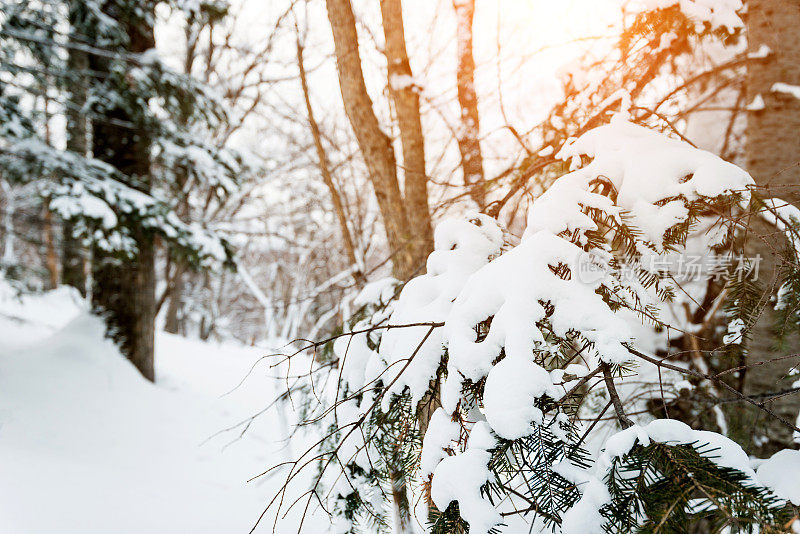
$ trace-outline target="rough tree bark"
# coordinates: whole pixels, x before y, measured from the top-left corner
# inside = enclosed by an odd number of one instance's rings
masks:
[[[746,150],[747,168],[757,183],[761,194],[767,197],[776,196],[797,206],[800,195],[800,99],[772,91],[773,84],[780,82],[800,86],[800,4],[795,0],[749,0],[746,25],[749,49],[754,52],[765,44],[775,53],[768,61],[750,63],[747,78],[748,103],[761,94],[766,108],[748,113]],[[792,446],[791,431],[772,420],[766,420],[754,410],[739,408],[734,422],[736,439],[757,446],[750,449],[762,454],[770,454],[780,448]],[[767,304],[765,311],[753,330],[747,360],[749,364],[788,354],[800,353],[800,341],[791,338],[787,345],[777,350],[774,337],[775,315],[771,304]],[[774,292],[774,281],[780,253],[784,246],[775,229],[756,219],[754,223],[755,234],[749,238],[749,255],[761,254],[762,258],[759,280]],[[782,390],[791,386],[792,378],[788,376],[789,369],[800,364],[800,357],[748,368],[745,383],[745,393]],[[787,420],[794,421],[800,409],[800,395],[794,393],[769,402],[770,407]],[[761,447],[757,439],[765,435],[771,442]]]
[[[339,82],[345,110],[356,137],[362,156],[366,164],[381,214],[393,263],[393,274],[400,279],[407,279],[415,273],[419,263],[415,257],[412,236],[416,230],[410,226],[397,178],[396,163],[391,140],[381,129],[363,78],[355,20],[350,0],[326,0],[328,15],[333,34]]]
[[[70,47],[68,51],[68,71],[74,74],[66,79],[68,99],[65,114],[67,123],[66,128],[66,149],[82,156],[87,154],[88,143],[87,138],[87,122],[83,110],[87,97],[87,86],[82,74],[88,72],[89,64],[89,59],[86,52],[76,47]],[[85,255],[80,243],[73,235],[73,224],[69,221],[64,221],[62,227],[61,262],[61,278],[63,283],[77,288],[84,297],[86,293],[86,282]],[[84,3],[72,0],[69,5],[68,19],[73,32],[78,31],[74,29],[82,23]],[[75,40],[71,34],[70,40]]]
[[[426,165],[423,133],[422,129],[418,88],[415,84],[407,52],[401,0],[381,0],[380,4],[385,42],[385,51],[388,67],[389,92],[395,106],[402,147],[402,158],[404,174],[404,196],[409,222],[414,230],[414,254],[417,261],[426,258],[433,249],[433,235],[428,200]]]
[[[319,127],[314,115],[303,57],[303,46],[299,38],[297,44],[297,57],[300,80],[307,112],[307,119],[312,135],[318,160],[318,166],[324,182],[328,188],[334,208],[334,212],[338,222],[347,258],[354,270],[353,277],[356,284],[360,289],[366,282],[366,278],[360,263],[357,258],[355,251],[355,247],[350,230],[347,223],[347,219],[339,193],[335,186],[324,147],[322,143],[322,138]]]
[[[93,266],[93,303],[103,314],[106,319],[109,333],[118,344],[122,352],[148,380],[154,380],[155,273],[153,238],[138,227],[132,231],[138,250],[133,260],[124,260],[97,252]],[[127,185],[144,192],[149,192],[151,185],[150,153],[151,137],[146,128],[125,125],[135,121],[121,105],[103,112],[109,120],[97,120],[93,124],[92,154],[116,168],[129,179]],[[125,2],[130,9],[120,14],[113,1],[102,5],[105,13],[124,27],[129,39],[128,53],[141,53],[154,47],[155,43],[153,26],[154,2]],[[93,55],[90,59],[91,68],[100,72],[109,72],[109,60]]]
[[[486,196],[482,154],[479,138],[480,134],[480,125],[478,109],[478,101],[474,81],[475,64],[473,54],[473,22],[475,7],[475,0],[452,0],[457,19],[457,91],[460,115],[460,124],[457,139],[460,152],[464,183],[469,189],[470,196],[480,209],[485,208]]]

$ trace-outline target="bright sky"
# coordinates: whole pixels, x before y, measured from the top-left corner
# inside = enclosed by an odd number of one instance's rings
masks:
[[[476,13],[474,21],[474,50],[477,67],[476,83],[480,101],[482,126],[487,154],[487,171],[492,172],[492,153],[502,156],[515,153],[516,149],[507,145],[507,133],[499,129],[505,122],[499,110],[500,94],[510,122],[523,132],[538,122],[561,95],[560,70],[573,63],[586,48],[606,46],[607,40],[574,41],[578,39],[614,34],[609,27],[619,22],[621,0],[476,0]],[[430,154],[438,154],[445,147],[440,144],[450,138],[438,113],[446,113],[452,122],[457,112],[455,96],[455,15],[451,0],[403,0],[406,33],[413,70],[426,96],[440,111],[427,114],[427,143]],[[309,77],[316,106],[327,114],[322,120],[330,124],[330,113],[342,114],[338,91],[327,90],[336,83],[335,63],[321,54],[330,53],[332,46],[324,0],[312,0],[307,4],[297,3],[296,11],[301,27],[308,26],[306,64],[321,66],[310,73]],[[370,91],[377,96],[386,83],[378,47],[382,41],[378,3],[365,0],[351,0],[360,22],[361,54]],[[237,26],[237,37],[240,43],[259,48],[273,29],[274,21],[290,4],[290,0],[233,0],[243,10]],[[279,78],[295,76],[295,53],[292,20],[285,19],[285,28],[268,61],[267,68],[270,75]],[[269,98],[301,108],[299,86],[292,81],[273,86]],[[170,24],[160,29],[159,47],[168,54],[182,40],[179,28]],[[378,97],[375,102],[378,113],[386,114],[385,103]],[[247,136],[249,145],[254,136]]]
[[[558,72],[573,61],[588,47],[605,45],[608,41],[604,39],[586,41],[587,38],[609,36],[620,19],[620,0],[478,0],[474,25],[475,53],[477,64],[497,63],[498,32],[500,37],[502,66],[503,75],[512,74],[518,69],[521,75],[517,83],[531,91],[541,88],[559,88]]]
[[[504,32],[521,32],[529,35],[532,40],[544,45],[554,45],[585,36],[602,34],[609,24],[618,21],[621,1],[615,0],[477,0],[476,4],[478,13],[474,22],[475,32],[479,34],[486,33],[494,33],[497,25],[497,13],[501,15],[501,27]]]

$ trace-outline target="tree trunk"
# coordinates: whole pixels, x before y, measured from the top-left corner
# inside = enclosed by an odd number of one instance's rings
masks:
[[[203,311],[199,327],[199,338],[203,341],[207,341],[211,336],[215,328],[215,317],[213,304]],[[203,273],[203,280],[204,288],[209,296],[209,300],[212,301],[215,297],[211,288],[210,278],[208,272]]]
[[[45,200],[43,207],[43,240],[45,247],[45,261],[48,274],[49,287],[53,289],[57,288],[59,284],[59,259],[56,251],[52,212],[49,208],[49,201]]]
[[[480,125],[477,98],[474,81],[475,64],[473,54],[473,20],[475,8],[475,0],[452,0],[457,19],[457,52],[458,56],[457,77],[457,91],[460,115],[460,126],[457,139],[461,156],[461,161],[464,183],[469,189],[470,195],[479,208],[484,209],[486,202],[486,196],[482,154],[480,144]]]
[[[171,278],[167,277],[167,283],[171,285],[166,289],[168,301],[165,316],[164,329],[167,333],[185,335],[186,321],[184,316],[186,277],[191,275],[191,272],[180,258],[175,258],[175,273]],[[178,217],[184,222],[190,222],[190,211],[189,198],[192,192],[186,189],[189,181],[189,169],[182,165],[175,169],[174,195],[178,200],[176,210]],[[203,28],[197,26],[194,11],[186,23],[184,32],[186,43],[186,51],[183,62],[183,73],[190,77],[197,57],[197,46],[199,34]],[[189,111],[181,107],[178,122],[181,126],[187,127],[189,123]]]
[[[82,156],[87,155],[87,123],[83,110],[87,97],[87,88],[84,75],[88,70],[89,60],[85,51],[70,46],[68,53],[68,71],[73,74],[66,79],[68,100],[65,111],[66,121],[66,149]],[[75,287],[80,291],[81,295],[86,296],[86,285],[85,254],[79,241],[73,236],[73,224],[69,221],[64,221],[62,227],[61,261],[62,283]],[[77,34],[77,27],[83,19],[83,2],[71,1],[69,7],[68,17],[73,32]],[[74,35],[70,35],[70,41],[75,41]]]
[[[109,333],[118,344],[122,352],[148,380],[154,380],[154,328],[156,303],[155,298],[155,256],[153,238],[140,226],[132,226],[131,231],[137,247],[136,256],[130,260],[124,260],[96,251],[93,267],[93,303],[103,314],[106,319]],[[103,112],[108,120],[97,120],[93,126],[93,152],[96,157],[113,166],[128,178],[127,185],[148,194],[151,186],[150,152],[151,144],[150,133],[143,126],[124,126],[137,120],[121,105]],[[127,2],[125,7],[135,8],[119,13],[114,2],[103,5],[103,11],[126,29],[129,39],[128,53],[142,53],[155,45],[152,23],[154,16],[153,2]],[[90,59],[92,68],[100,72],[109,72],[109,60],[93,55]],[[118,89],[123,92],[130,89]]]
[[[401,279],[407,279],[418,269],[414,257],[412,236],[416,229],[410,227],[397,178],[395,157],[390,139],[381,129],[365,85],[361,64],[355,20],[350,0],[326,0],[328,16],[332,29],[340,88],[346,114],[353,129],[372,183],[385,228],[388,246],[392,255],[394,276]]]
[[[315,118],[310,98],[308,83],[303,58],[303,47],[298,37],[297,46],[297,56],[299,73],[307,114],[308,121],[318,158],[318,166],[323,179],[329,191],[340,230],[347,258],[354,270],[353,277],[356,284],[360,289],[366,282],[363,267],[356,256],[354,243],[348,226],[343,204],[338,191],[335,186],[322,141],[321,134]]]
[[[381,0],[380,4],[385,41],[385,51],[388,67],[389,91],[395,106],[401,140],[403,161],[405,204],[409,221],[414,231],[414,257],[417,265],[424,261],[433,249],[433,235],[428,200],[424,139],[421,122],[418,88],[414,82],[406,47],[401,0]]]
[[[45,249],[45,267],[48,273],[48,284],[50,289],[54,289],[58,287],[59,281],[59,265],[58,256],[56,251],[53,218],[48,197],[43,200],[42,213],[43,222],[42,229],[42,239]],[[50,117],[49,106],[50,100],[47,94],[43,95],[44,133],[44,139],[47,144],[52,146],[52,140],[50,126]]]
[[[171,284],[167,301],[167,308],[165,314],[164,331],[171,334],[178,334],[182,335],[185,333],[184,322],[184,308],[183,304],[184,280],[184,269],[181,263],[176,263],[175,268],[175,273],[168,282]]]
[[[15,249],[15,239],[14,216],[16,209],[15,194],[10,183],[5,180],[0,179],[0,190],[3,194],[5,202],[3,217],[3,238],[4,243],[2,259],[0,259],[0,267],[5,271],[11,268],[17,261]]]
[[[748,103],[759,94],[763,97],[766,107],[760,111],[751,111],[748,116],[746,149],[747,167],[765,197],[779,197],[797,206],[800,197],[797,187],[800,181],[800,99],[770,90],[777,81],[800,86],[800,4],[795,0],[749,0],[748,5],[747,25],[748,47],[753,52],[766,44],[775,53],[768,61],[750,63],[747,78]],[[751,409],[739,407],[736,414],[736,439],[757,446],[749,449],[765,455],[792,444],[791,431]],[[784,246],[774,228],[757,219],[753,225],[755,232],[749,239],[748,256],[762,255],[759,280],[772,291],[779,261],[778,257]],[[775,313],[769,303],[753,330],[746,363],[752,364],[782,355],[800,352],[800,344],[796,338],[790,339],[787,345],[779,349],[775,345]],[[746,376],[745,393],[762,393],[780,390],[791,386],[792,378],[788,376],[789,370],[800,363],[799,357],[748,368]],[[769,406],[787,420],[794,421],[800,409],[800,394],[785,396],[770,402]],[[758,447],[760,437],[770,438],[768,443]]]

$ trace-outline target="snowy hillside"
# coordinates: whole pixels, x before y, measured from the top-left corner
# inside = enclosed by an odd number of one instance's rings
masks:
[[[247,479],[286,458],[285,424],[273,408],[257,418],[240,440],[240,429],[216,434],[262,410],[274,397],[273,380],[268,377],[268,366],[261,364],[234,392],[224,395],[238,384],[263,352],[252,348],[207,344],[159,333],[156,348],[157,385],[146,382],[103,335],[103,325],[72,292],[61,290],[19,300],[7,286],[0,288],[0,471],[0,524],[5,534],[75,533],[211,533],[248,532],[275,489],[276,482],[264,478],[247,484]],[[277,532],[293,532],[297,521],[289,517],[278,524]],[[272,531],[273,518],[267,517],[258,532]]]

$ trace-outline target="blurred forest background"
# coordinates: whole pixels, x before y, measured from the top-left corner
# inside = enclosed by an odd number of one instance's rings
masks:
[[[794,201],[786,187],[799,181],[800,45],[797,3],[793,0],[752,0],[733,19],[726,14],[742,5],[733,0],[716,10],[709,1],[626,0],[551,2],[528,0],[235,1],[3,0],[0,24],[0,270],[19,287],[38,290],[71,284],[104,312],[110,332],[144,375],[153,380],[153,333],[156,328],[202,339],[235,339],[248,345],[277,346],[299,337],[314,339],[337,328],[350,312],[353,297],[366,281],[390,275],[402,280],[422,272],[432,245],[432,228],[444,215],[481,211],[499,219],[513,237],[521,234],[528,204],[567,166],[554,156],[566,140],[606,121],[612,112],[627,108],[633,121],[683,139],[745,167],[759,183]]]

